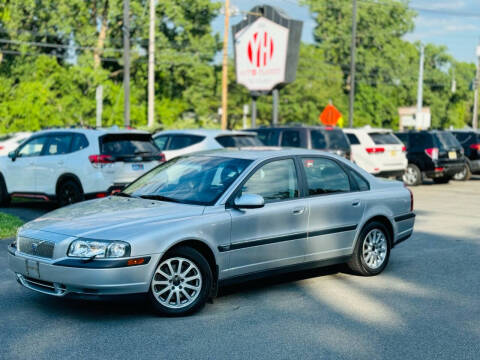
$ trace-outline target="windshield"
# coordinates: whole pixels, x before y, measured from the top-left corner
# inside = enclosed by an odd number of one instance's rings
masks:
[[[337,150],[349,150],[349,145],[347,139],[343,132],[340,130],[312,130],[311,133],[312,148],[322,150],[322,149]]]
[[[224,192],[237,178],[246,168],[253,161],[242,159],[208,156],[189,156],[174,159],[160,166],[149,172],[128,186],[122,193],[132,196],[147,198],[156,200],[169,201],[191,204],[208,205],[213,205]]]
[[[460,145],[456,138],[450,133],[445,131],[440,131],[436,133],[436,137],[438,141],[440,150],[447,150],[453,148],[460,148]]]
[[[215,137],[217,142],[224,147],[246,147],[259,146],[263,146],[262,142],[254,135],[226,135],[222,136]]]

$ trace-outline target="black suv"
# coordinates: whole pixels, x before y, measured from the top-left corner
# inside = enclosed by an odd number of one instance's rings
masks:
[[[350,160],[351,152],[350,143],[343,131],[339,128],[324,126],[286,126],[282,127],[265,127],[247,130],[257,132],[258,137],[263,144],[267,146],[297,147],[310,149],[323,150],[337,154]]]
[[[461,172],[456,174],[454,178],[456,180],[469,180],[472,174],[480,174],[480,132],[472,130],[456,130],[451,132],[457,139],[463,147],[466,161],[465,167]]]
[[[405,145],[407,149],[408,166],[403,178],[405,184],[412,186],[418,185],[422,183],[422,175],[433,179],[434,183],[447,183],[453,178],[455,174],[461,171],[465,165],[465,160],[461,145],[451,133],[446,131],[432,130],[434,131],[415,131],[394,133]]]

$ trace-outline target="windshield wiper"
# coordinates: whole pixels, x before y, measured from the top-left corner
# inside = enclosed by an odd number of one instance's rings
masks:
[[[173,202],[178,203],[182,203],[182,201],[172,198],[160,195],[148,194],[150,195],[141,195],[140,198],[147,199],[162,201]]]

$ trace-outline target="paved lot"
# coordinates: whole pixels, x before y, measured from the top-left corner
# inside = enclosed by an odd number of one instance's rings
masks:
[[[143,302],[137,299],[111,302],[90,302],[51,298],[19,287],[6,267],[6,241],[0,241],[0,359],[84,359],[88,358],[223,359],[431,359],[480,359],[480,178],[466,183],[452,183],[448,185],[424,185],[414,189],[417,213],[416,232],[412,238],[394,249],[389,266],[381,276],[364,278],[345,273],[342,266],[283,276],[279,279],[263,280],[223,289],[220,297],[198,314],[187,318],[161,318],[152,316]]]

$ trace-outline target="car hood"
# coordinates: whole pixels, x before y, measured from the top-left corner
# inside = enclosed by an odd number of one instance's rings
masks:
[[[50,232],[70,236],[98,239],[114,239],[121,240],[135,233],[139,233],[144,225],[161,225],[172,221],[187,220],[192,217],[203,215],[204,206],[183,204],[134,198],[125,198],[112,196],[111,197],[79,203],[53,211],[28,223],[22,227],[22,231],[37,230]]]

